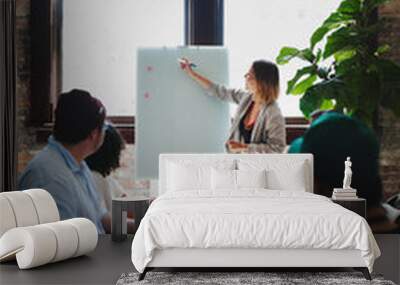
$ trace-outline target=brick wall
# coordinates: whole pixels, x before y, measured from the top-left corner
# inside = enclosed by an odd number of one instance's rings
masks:
[[[17,96],[17,123],[18,157],[18,172],[22,171],[26,165],[35,153],[37,151],[42,148],[42,145],[37,144],[35,140],[35,129],[28,126],[30,88],[30,36],[30,4],[31,0],[16,0],[16,46],[17,68],[16,92]]]
[[[400,118],[397,118],[391,111],[382,109],[381,112],[381,125],[383,129],[383,135],[381,145],[381,172],[385,194],[387,197],[396,193],[400,193]],[[400,64],[400,0],[394,0],[380,9],[379,14],[381,18],[385,19],[387,27],[380,37],[380,43],[387,43],[391,46],[391,50],[388,52],[387,57],[392,60]],[[399,96],[400,101],[400,93]]]
[[[28,162],[37,151],[41,149],[43,145],[37,144],[35,140],[35,128],[28,127],[27,120],[29,114],[30,80],[30,0],[16,0],[17,25],[16,29],[17,67],[17,110],[18,114],[17,123],[18,147],[18,172],[22,171]],[[390,111],[382,110],[381,123],[383,131],[381,158],[381,172],[384,186],[385,196],[389,196],[395,193],[400,193],[400,150],[400,119],[395,117]],[[387,28],[380,38],[381,42],[388,43],[393,47],[387,56],[400,64],[400,0],[394,0],[379,11],[381,17],[387,19],[388,24]],[[145,181],[134,181],[134,145],[128,145],[122,156],[122,168],[113,174],[121,183],[126,189],[139,188],[148,188],[149,184]]]

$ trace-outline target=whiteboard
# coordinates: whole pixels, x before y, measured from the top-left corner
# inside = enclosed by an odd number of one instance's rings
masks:
[[[178,62],[178,58],[185,57],[197,64],[196,70],[214,82],[224,85],[228,84],[228,55],[226,49],[213,47],[180,47],[164,48],[140,48],[137,52],[137,85],[135,131],[136,150],[135,161],[136,177],[142,179],[158,179],[158,158],[160,153],[217,153],[224,152],[224,144],[227,138],[229,129],[229,104],[214,97],[208,96],[204,90],[185,73],[181,69]]]

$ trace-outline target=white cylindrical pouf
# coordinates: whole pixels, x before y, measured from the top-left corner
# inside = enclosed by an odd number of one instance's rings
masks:
[[[2,196],[2,193],[0,193],[0,238],[6,232],[10,229],[15,228],[16,226],[16,222],[14,213],[12,208],[8,199]]]
[[[8,231],[4,234],[0,240],[0,257],[4,257],[4,254],[16,254],[17,263],[20,269],[27,269],[45,264],[52,261],[56,253],[57,243],[55,234],[51,229],[39,225],[34,226],[15,228]]]
[[[40,225],[46,227],[52,230],[56,236],[57,246],[56,254],[51,262],[55,262],[73,257],[76,252],[78,248],[78,234],[74,227],[69,223],[65,221],[61,221],[57,222]]]
[[[51,194],[46,191],[42,189],[29,189],[22,192],[29,195],[33,202],[36,209],[37,215],[38,215],[39,223],[40,224],[55,222],[60,220],[58,209],[56,204]]]
[[[34,205],[32,200],[29,195],[21,191],[12,191],[10,192],[4,192],[0,195],[8,199],[15,215],[15,218],[17,227],[20,227],[36,225],[39,223],[38,216]]]
[[[95,249],[98,239],[98,234],[97,229],[93,222],[85,218],[73,218],[75,219],[65,220],[66,223],[70,223],[73,227],[74,226],[78,234],[79,241],[78,242],[78,248],[74,256],[74,257],[85,254]]]

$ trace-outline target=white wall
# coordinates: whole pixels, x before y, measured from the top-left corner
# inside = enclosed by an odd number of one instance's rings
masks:
[[[64,5],[63,50],[63,92],[75,88],[83,88],[88,90],[95,96],[100,98],[106,106],[109,115],[135,115],[136,69],[136,48],[154,46],[175,46],[183,44],[184,32],[184,0],[65,0]],[[244,80],[243,76],[253,60],[262,58],[274,61],[281,47],[286,46],[307,47],[311,32],[340,4],[339,0],[225,0],[225,45],[229,51],[229,68],[230,83],[231,87],[243,87]],[[301,66],[301,62],[294,62],[280,67],[281,75],[281,95],[279,102],[285,116],[301,115],[298,105],[298,97],[285,95],[286,83],[294,74],[297,68]]]
[[[63,91],[67,91],[73,88],[82,88],[88,90],[95,96],[101,99],[107,109],[108,115],[125,115],[130,116],[134,115],[136,86],[136,48],[140,46],[174,46],[183,44],[184,26],[183,10],[184,6],[183,0],[64,0],[63,37]]]

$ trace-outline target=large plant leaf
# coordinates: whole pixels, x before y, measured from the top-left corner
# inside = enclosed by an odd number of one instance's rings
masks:
[[[322,104],[327,100],[331,100],[340,101],[341,97],[343,97],[346,92],[345,84],[340,80],[336,79],[330,79],[322,81],[307,89],[304,95],[300,101],[300,108],[304,115],[308,118],[312,112],[316,110],[321,109]]]
[[[283,65],[287,63],[292,59],[296,57],[309,62],[312,63],[315,61],[316,57],[312,52],[311,49],[308,48],[301,50],[291,47],[285,47],[280,50],[280,52],[278,56],[277,55],[276,61],[278,64]]]
[[[376,112],[380,100],[379,77],[376,68],[373,68],[373,64],[361,63],[359,64],[354,64],[353,66],[349,66],[347,71],[344,75],[344,79],[348,93],[343,99],[343,104],[351,115],[356,117],[365,122],[367,125],[372,126],[373,124],[374,113]]]
[[[323,25],[316,30],[311,37],[310,44],[312,50],[316,44],[321,41],[326,34],[330,31],[329,27]]]
[[[292,79],[288,81],[286,93],[289,94],[292,92],[293,88],[298,81],[299,80],[304,76],[308,74],[312,74],[315,73],[315,67],[313,66],[308,66],[298,70],[295,75]]]
[[[296,95],[300,95],[305,93],[308,88],[310,88],[317,79],[317,75],[315,74],[313,74],[303,80],[294,86],[292,90],[291,89],[291,94]]]
[[[322,26],[321,26],[315,30],[311,37],[310,42],[311,49],[313,49],[317,43],[321,41],[327,33],[344,25],[354,21],[354,20],[351,16],[336,12],[334,12],[323,22]]]
[[[330,110],[334,109],[335,105],[334,100],[330,99],[323,99],[321,104],[320,107],[321,110]]]
[[[335,63],[335,73],[337,77],[344,77],[351,76],[352,72],[353,74],[353,69],[357,69],[358,67],[358,58],[357,54],[352,57],[344,60],[343,61],[339,61]]]
[[[388,44],[384,44],[378,47],[376,52],[375,55],[376,56],[380,56],[386,53],[391,50],[391,48]]]
[[[349,14],[353,15],[357,14],[361,12],[362,5],[360,0],[346,0],[342,2],[337,10],[337,12],[344,14]]]
[[[323,98],[319,96],[314,96],[316,95],[311,92],[306,92],[306,93],[300,100],[300,109],[306,118],[310,118],[310,114],[314,111],[319,110],[323,100]]]
[[[319,63],[320,59],[321,61],[322,55],[322,50],[321,49],[317,49],[317,52],[315,62],[318,63]]]
[[[314,62],[316,58],[316,57],[313,53],[311,49],[308,48],[301,50],[299,54],[297,56],[302,59],[311,63],[315,63]]]
[[[276,61],[279,65],[283,65],[286,64],[292,59],[297,56],[300,52],[301,51],[296,48],[292,47],[283,47],[280,51],[279,55],[277,56]]]
[[[333,33],[329,36],[328,37],[323,56],[324,60],[325,59],[337,52],[343,49],[350,49],[354,48],[354,45],[360,41],[357,39],[357,35],[355,31],[348,27],[343,27]]]
[[[334,56],[336,63],[338,63],[351,58],[356,54],[356,50],[354,49],[350,49],[346,50],[341,50],[335,53]]]
[[[323,23],[324,26],[332,27],[336,27],[341,24],[346,24],[355,20],[351,15],[349,15],[338,12],[334,11],[336,12],[331,13],[330,15]]]

